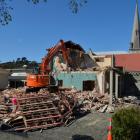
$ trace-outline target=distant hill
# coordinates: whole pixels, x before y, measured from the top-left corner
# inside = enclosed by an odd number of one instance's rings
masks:
[[[0,63],[0,67],[6,69],[13,69],[26,67],[29,68],[33,68],[38,67],[38,63],[35,61],[30,61],[25,57],[21,57],[23,58],[18,58],[15,60],[3,63]]]

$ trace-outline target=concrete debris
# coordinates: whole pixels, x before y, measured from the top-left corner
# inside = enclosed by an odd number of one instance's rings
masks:
[[[137,100],[137,97],[133,96],[129,96],[127,97],[123,97],[123,99],[124,101],[129,103],[134,102]]]
[[[135,104],[138,105],[140,105],[140,100],[135,100]]]
[[[127,107],[140,105],[140,98],[137,96],[138,97],[134,96],[124,96],[126,97],[116,99],[116,100],[113,105],[114,105],[114,109],[119,108],[117,109],[122,108],[124,107],[125,109]]]
[[[116,109],[112,106],[110,104],[107,108],[106,112],[109,113],[113,113],[115,110]]]
[[[109,105],[105,105],[105,106],[102,107],[104,108],[101,108],[100,107],[99,112],[104,113],[106,110],[108,106]]]

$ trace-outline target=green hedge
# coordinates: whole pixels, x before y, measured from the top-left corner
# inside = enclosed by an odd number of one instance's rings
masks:
[[[117,111],[112,117],[112,124],[113,128],[112,130],[113,140],[140,140],[140,108],[136,107],[130,107],[132,108],[128,107],[130,108],[125,108]]]

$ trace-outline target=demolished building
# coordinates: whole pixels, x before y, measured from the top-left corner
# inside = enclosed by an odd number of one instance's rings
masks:
[[[74,44],[71,42],[66,42],[66,48],[68,48],[69,54],[69,56],[71,60],[70,70],[68,71],[60,71],[58,74],[58,80],[61,86],[66,87],[64,88],[69,88],[73,87],[77,89],[82,91],[85,90],[93,90],[95,88],[95,84],[97,77],[96,78],[97,73],[91,69],[96,66],[96,62],[95,64],[92,60],[85,52],[80,46],[81,45]]]
[[[109,85],[107,77],[107,69],[108,71],[110,66],[111,67],[111,57],[109,58],[104,58],[107,60],[104,62],[102,62],[103,64],[102,68],[95,59],[96,55],[95,57],[92,52],[90,55],[84,51],[82,47],[79,45],[69,41],[65,43],[66,47],[67,48],[69,53],[69,57],[71,61],[70,65],[68,70],[61,70],[57,72],[57,78],[59,86],[66,88],[76,88],[77,90],[84,91],[93,91],[94,89],[98,91],[99,93],[103,94],[109,91]],[[54,62],[55,56],[53,60],[52,61],[52,71],[55,71]],[[64,62],[63,59],[59,53],[56,55],[59,56],[60,57],[62,62]],[[109,62],[106,61],[110,60]]]
[[[100,93],[103,94],[109,91],[109,86],[108,71],[109,69],[107,68],[111,67],[111,61],[112,61],[110,57],[104,59],[106,60],[100,63],[97,59],[98,56],[94,55],[92,54],[94,53],[86,53],[84,49],[78,44],[76,44],[71,41],[68,41],[64,43],[68,51],[70,61],[71,61],[68,69],[62,70],[57,71],[59,72],[55,72],[55,68],[56,69],[54,65],[55,59],[57,57],[59,57],[61,62],[65,66],[64,61],[61,50],[60,52],[59,50],[57,53],[52,59],[50,63],[50,67],[53,75],[54,73],[57,74],[57,79],[58,85],[64,88],[76,88],[77,90],[84,91],[91,91],[95,89]],[[26,82],[27,74],[33,72],[33,70],[23,69],[11,69],[11,74],[9,77],[9,86],[15,88],[21,87],[26,85]],[[52,84],[56,84],[56,79],[51,79]]]

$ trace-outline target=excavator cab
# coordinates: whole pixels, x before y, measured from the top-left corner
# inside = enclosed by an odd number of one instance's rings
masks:
[[[50,78],[49,74],[44,75],[38,74],[31,74],[27,75],[27,87],[32,88],[38,88],[47,87],[45,86],[50,85]]]

